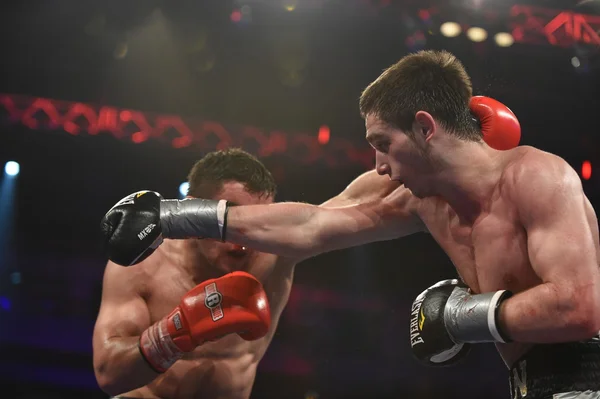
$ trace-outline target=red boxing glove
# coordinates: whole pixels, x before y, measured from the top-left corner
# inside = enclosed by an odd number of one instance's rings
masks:
[[[480,96],[473,96],[470,102],[470,110],[480,122],[484,141],[491,147],[497,150],[507,150],[518,146],[521,135],[521,129],[518,120],[512,111],[503,104],[498,101],[488,97]]]
[[[159,372],[164,372],[185,354],[207,341],[212,341],[229,334],[236,333],[245,340],[256,340],[266,335],[270,327],[271,320],[269,303],[261,283],[253,276],[244,272],[233,272],[217,279],[208,280],[196,286],[183,297],[180,304],[167,316],[148,328],[140,338],[140,351],[152,368]]]

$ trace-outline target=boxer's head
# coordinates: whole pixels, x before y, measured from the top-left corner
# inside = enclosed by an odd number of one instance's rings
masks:
[[[235,205],[243,205],[272,203],[276,194],[276,184],[271,174],[257,158],[240,149],[229,149],[209,153],[194,165],[188,176],[189,187],[188,197],[211,199],[224,199]],[[217,274],[223,274],[237,270],[246,270],[255,254],[254,251],[233,244],[210,240],[199,240],[197,244],[199,255],[205,259],[207,264]]]
[[[402,181],[418,196],[419,190],[426,196],[427,177],[439,168],[444,155],[451,151],[453,142],[462,141],[482,141],[482,136],[469,110],[469,104],[472,94],[471,81],[462,64],[456,57],[446,51],[422,51],[405,57],[387,69],[363,91],[360,100],[360,111],[366,122],[367,139],[376,150],[376,160],[379,173],[389,175],[391,179]]]

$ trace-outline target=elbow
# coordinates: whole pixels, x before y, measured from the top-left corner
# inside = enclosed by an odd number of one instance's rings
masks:
[[[578,340],[587,340],[599,334],[600,330],[600,318],[597,314],[599,309],[586,309],[574,310],[568,318],[568,323],[573,332],[573,336],[578,337]]]
[[[97,383],[100,389],[104,392],[110,396],[117,396],[122,393],[126,391],[119,382],[117,377],[113,374],[109,372],[109,368],[105,361],[100,363],[94,363],[94,370]]]
[[[572,296],[569,306],[570,310],[567,321],[572,328],[576,335],[581,337],[581,340],[589,339],[599,334],[600,330],[600,296],[598,291],[600,287],[591,286],[578,290],[576,296]]]

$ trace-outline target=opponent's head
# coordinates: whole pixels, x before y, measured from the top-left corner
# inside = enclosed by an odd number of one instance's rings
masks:
[[[187,196],[208,199],[225,199],[233,205],[246,205],[272,203],[276,194],[276,184],[270,172],[257,158],[240,149],[227,149],[227,150],[212,152],[206,155],[193,166],[188,176],[189,187]],[[223,243],[211,240],[199,240],[197,243],[200,254],[205,259],[207,264],[219,274],[223,274],[237,270],[245,270],[255,254],[252,250],[228,243]]]
[[[360,100],[360,111],[366,122],[367,139],[375,149],[377,168],[380,174],[388,174],[391,179],[402,181],[415,193],[426,181],[428,175],[435,172],[438,164],[436,159],[451,148],[450,142],[458,140],[480,141],[482,136],[469,111],[469,104],[472,94],[471,81],[461,62],[449,52],[428,50],[408,55],[387,69],[363,91]]]

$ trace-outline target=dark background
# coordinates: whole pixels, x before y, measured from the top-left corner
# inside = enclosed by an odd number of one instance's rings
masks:
[[[507,104],[519,118],[523,132],[522,143],[561,155],[579,172],[584,159],[598,164],[600,93],[600,73],[597,47],[567,42],[565,46],[552,46],[542,39],[505,48],[495,46],[492,35],[497,31],[509,31],[512,0],[446,1],[432,2],[345,0],[163,1],[111,0],[91,3],[72,0],[3,2],[0,11],[0,93],[110,106],[287,132],[304,132],[315,137],[320,126],[330,126],[332,140],[343,137],[361,149],[367,148],[357,102],[361,90],[385,68],[409,52],[422,48],[447,49],[462,59],[473,79],[474,93],[491,96]],[[58,128],[30,129],[0,109],[0,162],[19,161],[22,170],[10,191],[4,175],[0,205],[0,397],[31,398],[106,397],[95,384],[92,366],[91,335],[100,300],[101,280],[105,262],[98,226],[101,217],[115,201],[135,190],[152,189],[174,198],[192,163],[211,149],[210,142],[179,149],[154,139],[138,145],[106,134],[73,136]],[[463,398],[509,398],[507,373],[492,345],[478,345],[466,362],[454,368],[430,369],[421,366],[410,356],[408,341],[409,307],[414,296],[436,281],[455,276],[451,263],[429,236],[416,236],[327,254],[298,265],[292,296],[272,345],[260,366],[252,398],[430,398],[459,396]],[[339,193],[355,176],[365,170],[365,165],[347,162],[332,166],[320,161],[299,164],[292,153],[263,158],[280,183],[279,199],[319,203]],[[485,27],[491,34],[484,43],[472,43],[464,34],[452,39],[439,35],[439,25],[446,20]],[[539,1],[520,3],[600,16],[599,1]],[[593,204],[598,205],[600,171],[593,169],[592,177],[582,183]],[[233,22],[230,16],[240,9],[241,22]],[[580,68],[572,66],[572,56],[580,59]]]

